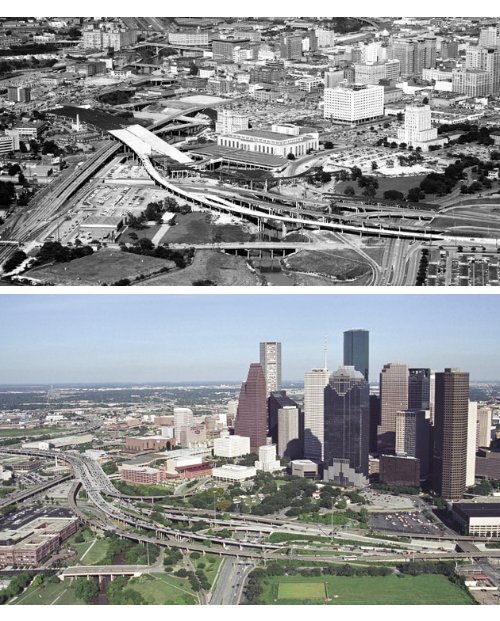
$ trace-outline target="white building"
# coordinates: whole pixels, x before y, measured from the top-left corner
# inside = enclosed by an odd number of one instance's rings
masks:
[[[181,432],[184,428],[189,427],[193,424],[193,413],[190,408],[178,407],[174,407],[174,438],[178,441],[180,441],[180,436]]]
[[[491,443],[492,414],[491,408],[484,406],[477,409],[477,428],[476,447],[482,447],[489,448]]]
[[[15,150],[14,137],[12,136],[0,136],[0,155],[7,154]],[[19,148],[19,146],[16,147]]]
[[[304,128],[289,124],[274,124],[270,130],[254,129],[240,130],[228,135],[221,135],[216,138],[218,145],[286,158],[290,154],[296,157],[300,157],[306,154],[309,149],[317,150],[319,146],[319,133],[311,128]]]
[[[335,43],[336,36],[334,31],[321,28],[316,28],[315,32],[318,42],[318,47],[320,48],[329,47],[333,47]]]
[[[227,481],[240,481],[255,477],[256,473],[256,468],[253,466],[246,466],[230,464],[226,464],[212,470],[212,477],[215,479]]]
[[[247,130],[249,126],[249,116],[246,114],[242,114],[232,110],[224,109],[217,112],[216,132],[222,134],[229,134],[236,131]]]
[[[188,31],[172,33],[168,33],[168,39],[169,43],[173,45],[184,46],[207,46],[209,42],[208,37],[208,32],[202,32],[196,31],[192,32]]]
[[[324,81],[320,78],[311,76],[306,76],[297,80],[296,84],[300,90],[310,92],[314,89],[321,85]]]
[[[419,147],[424,151],[428,151],[430,145],[444,144],[446,139],[438,139],[438,129],[431,126],[431,110],[429,105],[412,104],[406,106],[405,113],[404,127],[398,130],[398,141],[406,144],[415,148]]]
[[[236,435],[235,435],[218,438],[214,440],[214,455],[219,457],[232,458],[242,456],[250,453],[250,438]]]
[[[383,117],[384,107],[384,86],[372,85],[346,84],[335,88],[325,88],[324,95],[324,117],[336,121],[343,123],[350,123],[357,124]]]
[[[324,437],[324,390],[329,381],[329,370],[324,368],[322,369],[314,369],[310,372],[306,372],[304,378],[304,457],[308,459],[321,461],[323,459]]]
[[[466,467],[466,487],[474,486],[475,481],[476,444],[477,428],[477,416],[478,406],[477,402],[469,402],[468,412],[467,435]]]
[[[260,363],[263,369],[268,393],[281,390],[281,342],[260,342]]]
[[[255,462],[255,466],[256,470],[266,472],[273,472],[278,471],[282,469],[280,462],[276,457],[276,445],[272,444],[259,447],[259,460]]]

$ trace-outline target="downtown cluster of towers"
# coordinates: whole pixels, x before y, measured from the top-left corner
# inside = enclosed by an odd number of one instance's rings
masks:
[[[304,401],[302,409],[281,388],[281,342],[260,343],[260,362],[251,364],[246,382],[242,383],[234,426],[235,435],[249,437],[252,452],[269,443],[276,444],[278,456],[293,459],[307,459],[318,464],[323,479],[344,485],[366,486],[370,475],[380,468],[380,480],[389,483],[417,485],[426,480],[435,494],[450,500],[461,499],[468,485],[474,484],[474,464],[476,448],[477,404],[469,403],[469,374],[452,368],[434,373],[428,368],[410,368],[400,363],[386,363],[380,373],[379,394],[370,394],[369,375],[369,332],[365,330],[344,331],[344,365],[331,374],[326,366],[306,372],[304,378]]]

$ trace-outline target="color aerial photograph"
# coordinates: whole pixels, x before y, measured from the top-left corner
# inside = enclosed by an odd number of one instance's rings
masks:
[[[0,603],[8,605],[317,605],[321,606],[498,605],[500,580],[500,361],[498,355],[500,298],[495,295],[106,295],[58,295],[1,295],[0,426]]]
[[[0,17],[0,284],[14,286],[348,286],[498,286],[500,270],[500,30],[498,17],[25,17]]]

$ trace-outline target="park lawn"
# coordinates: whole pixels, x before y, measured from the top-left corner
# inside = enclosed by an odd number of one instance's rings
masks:
[[[389,576],[322,576],[321,579],[326,585],[328,597],[328,604],[337,605],[460,605],[474,603],[472,597],[465,591],[448,580],[444,575],[425,575],[413,576],[391,575]],[[269,577],[264,580],[264,589],[260,599],[262,603],[269,604],[299,603],[296,597],[290,597],[285,600],[282,594],[282,585],[292,583],[297,590],[297,583],[318,584],[318,577],[284,576],[286,577]],[[313,598],[304,596],[303,601]]]
[[[68,582],[59,582],[44,584],[39,587],[30,586],[17,600],[12,603],[15,605],[51,605],[57,598],[56,604],[85,604],[82,600],[77,599],[74,594],[72,588]],[[60,595],[60,599],[57,599]]]
[[[39,436],[37,435],[69,434],[71,430],[67,429],[62,429],[59,427],[43,427],[45,428],[23,429],[0,429],[0,438],[5,437],[11,438],[24,437]]]
[[[340,249],[336,250],[320,250],[316,251],[302,250],[286,259],[286,264],[289,269],[295,271],[322,274],[336,278],[340,281],[354,281],[361,278],[367,274],[371,274],[371,268],[368,262],[354,250],[348,249]]]
[[[205,567],[201,570],[204,574],[212,586],[219,567],[222,561],[222,557],[218,555],[209,554],[205,554],[205,556],[202,556],[198,559],[191,559],[195,569],[198,569],[199,564],[205,564]]]
[[[168,576],[164,574],[154,573],[152,574],[145,574],[139,577],[131,579],[128,583],[127,587],[141,594],[148,604],[159,605],[176,605],[197,604],[197,597],[193,592],[187,579],[184,579]]]
[[[300,582],[288,582],[286,583],[279,583],[278,588],[278,600],[284,600],[297,599],[301,600],[308,599],[325,599],[326,597],[325,582],[310,582],[306,583]]]
[[[108,551],[109,541],[103,538],[98,538],[96,542],[82,560],[82,557],[92,542],[88,542],[84,544],[77,544],[80,551],[79,561],[81,565],[90,566],[95,565],[105,558]]]

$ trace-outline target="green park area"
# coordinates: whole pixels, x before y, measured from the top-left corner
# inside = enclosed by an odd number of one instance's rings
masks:
[[[63,429],[59,427],[36,427],[38,428],[26,429],[0,429],[0,438],[12,438],[33,437],[49,435],[53,435],[60,434],[58,435],[68,434],[72,433],[70,429]]]
[[[220,565],[223,559],[220,556],[212,554],[206,554],[203,556],[196,557],[198,553],[191,553],[191,561],[196,571],[201,571],[205,576],[210,585],[213,585],[216,576]]]
[[[388,576],[324,576],[320,577],[274,576],[265,578],[263,582],[263,591],[258,601],[265,604],[298,604],[319,603],[322,599],[326,604],[351,605],[461,605],[474,603],[468,592],[451,582],[445,575],[421,575],[413,576],[392,574]]]
[[[192,590],[188,580],[158,573],[151,574],[144,574],[139,577],[131,579],[127,584],[127,588],[137,593],[144,599],[147,604],[156,605],[178,605],[197,604],[197,597]]]
[[[86,602],[77,598],[74,592],[74,588],[69,581],[60,581],[57,577],[53,581],[45,582],[41,585],[37,584],[35,580],[18,598],[11,601],[11,605],[81,605]]]

